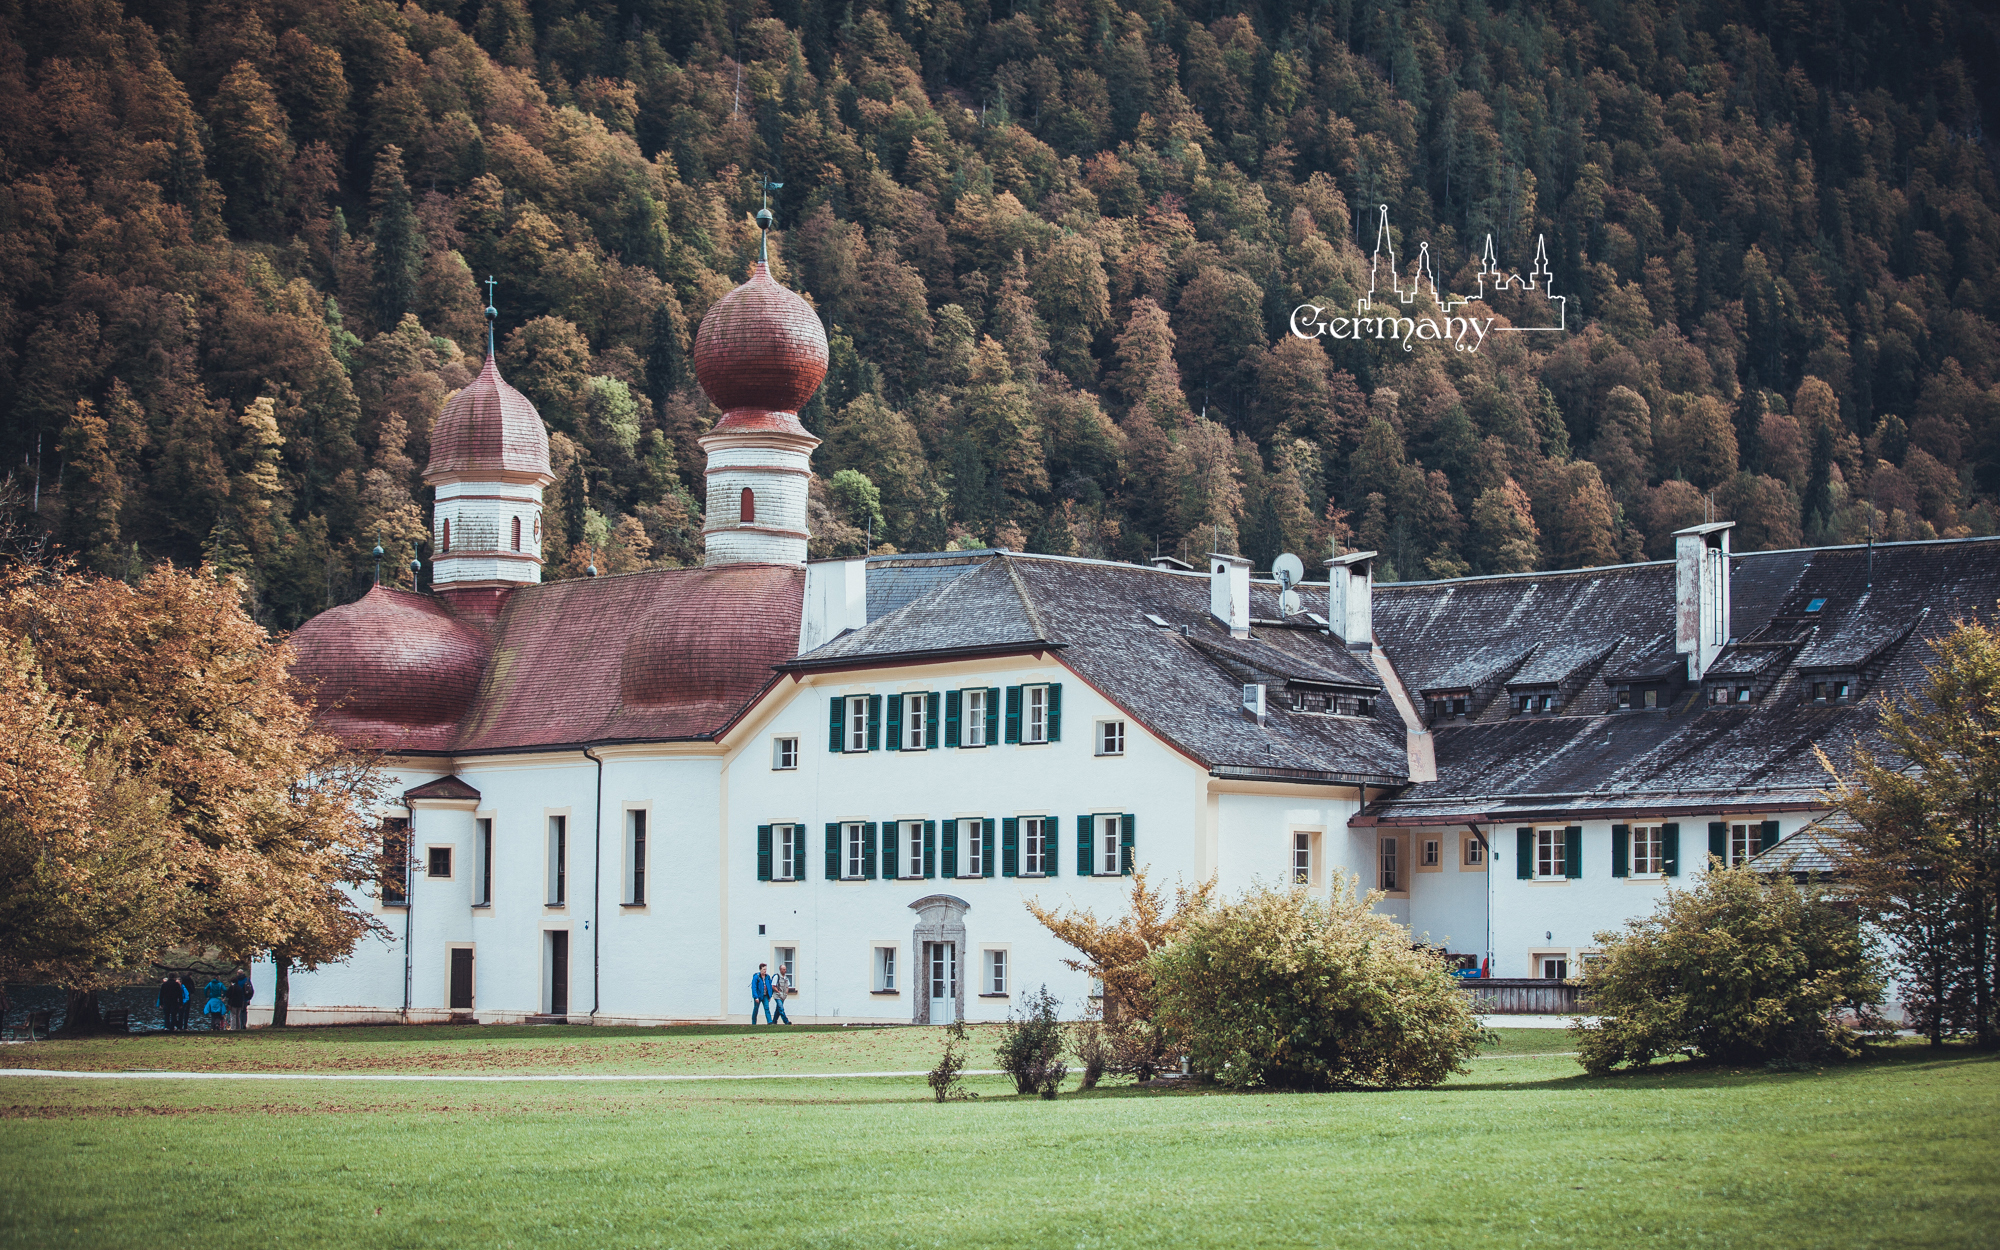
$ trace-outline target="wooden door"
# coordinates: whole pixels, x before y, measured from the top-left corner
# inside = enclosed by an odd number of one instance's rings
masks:
[[[451,952],[449,1005],[452,1010],[470,1010],[473,1006],[473,950],[469,948],[452,948]]]
[[[568,1014],[569,986],[569,932],[564,930],[550,931],[550,998],[549,1015],[564,1016]]]

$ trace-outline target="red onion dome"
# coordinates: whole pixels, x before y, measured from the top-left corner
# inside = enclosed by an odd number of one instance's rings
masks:
[[[532,403],[501,378],[494,358],[490,353],[476,379],[450,399],[433,427],[425,479],[435,479],[445,475],[492,476],[501,480],[535,478],[552,481],[547,430]]]
[[[386,747],[399,745],[414,749],[445,749],[477,693],[488,654],[488,639],[432,597],[377,585],[358,601],[319,613],[292,635],[293,675],[311,685],[322,723],[336,734]]]
[[[701,320],[694,347],[694,369],[704,392],[725,415],[718,430],[767,428],[802,431],[795,414],[817,390],[829,366],[828,340],[820,319],[803,298],[774,280],[762,260],[753,266],[749,279],[713,305]]]

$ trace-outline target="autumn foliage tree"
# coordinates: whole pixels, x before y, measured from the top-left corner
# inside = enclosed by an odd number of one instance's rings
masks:
[[[4,761],[0,761],[0,881],[0,960],[9,979],[54,980],[71,991],[71,1021],[86,1025],[94,1016],[93,991],[118,983],[173,951],[214,952],[238,962],[266,953],[307,967],[344,958],[374,923],[349,890],[377,877],[378,838],[366,809],[375,796],[375,768],[311,726],[309,709],[288,674],[289,650],[244,614],[240,580],[160,566],[132,584],[57,567],[16,564],[0,573],[0,636],[6,640]]]

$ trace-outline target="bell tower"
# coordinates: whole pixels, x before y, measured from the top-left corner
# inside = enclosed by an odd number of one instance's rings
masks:
[[[798,422],[797,412],[816,391],[828,368],[828,342],[822,322],[805,300],[770,277],[766,252],[752,268],[749,279],[713,305],[700,322],[694,349],[694,367],[699,384],[724,417],[699,441],[707,454],[706,483],[705,566],[751,563],[804,564],[807,553],[807,505],[811,453],[820,442]],[[768,207],[757,215],[767,231],[771,219]]]

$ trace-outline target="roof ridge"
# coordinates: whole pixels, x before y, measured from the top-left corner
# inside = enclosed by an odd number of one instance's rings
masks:
[[[1020,597],[1036,638],[1043,641],[1050,641],[1046,627],[1038,610],[1024,582],[1009,557],[1012,553],[1001,556],[1001,562],[1016,593]]]

